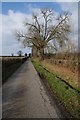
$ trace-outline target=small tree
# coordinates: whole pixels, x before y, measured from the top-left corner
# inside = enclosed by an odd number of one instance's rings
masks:
[[[25,53],[25,57],[27,57],[27,53]]]
[[[11,56],[14,56],[14,53],[11,53]]]
[[[29,58],[31,58],[31,53],[29,53]]]
[[[35,12],[32,16],[33,18],[33,22],[31,23],[25,22],[24,24],[28,31],[28,34],[25,30],[25,33],[18,31],[17,30],[16,35],[18,39],[18,41],[22,42],[25,47],[28,45],[32,45],[35,46],[36,50],[37,48],[37,52],[35,53],[39,53],[41,59],[45,58],[44,57],[44,47],[45,49],[50,41],[54,41],[55,40],[58,47],[59,45],[60,49],[65,43],[66,40],[67,42],[69,38],[68,36],[71,30],[70,31],[70,27],[69,20],[70,16],[68,12],[65,12],[65,13],[61,15],[61,14],[57,17],[55,18],[55,14],[53,10],[49,9],[45,9],[40,11],[42,12],[38,15],[35,14]],[[53,25],[54,21],[54,17],[55,19],[57,22],[54,24]],[[55,48],[55,44],[53,44],[54,50]],[[41,20],[44,22],[39,21]]]
[[[21,50],[17,52],[18,56],[21,57],[23,53]]]

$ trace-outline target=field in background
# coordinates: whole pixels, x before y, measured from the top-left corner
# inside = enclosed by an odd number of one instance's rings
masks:
[[[0,58],[2,61],[2,84],[6,81],[8,77],[10,77],[13,73],[14,72],[15,72],[17,68],[19,68],[22,64],[23,63],[24,63],[27,58],[23,57],[19,57],[15,56],[16,57],[11,57],[7,56],[9,57],[2,57]]]
[[[71,71],[75,73],[78,71],[78,66],[80,63],[80,54],[76,53],[71,54],[73,53],[58,53],[56,54],[51,54],[45,55],[45,58],[52,64],[58,65],[69,69]]]
[[[42,61],[41,62],[42,66],[43,66],[50,71],[56,74],[71,85],[76,88],[79,88],[79,76],[80,68],[79,70],[80,66],[80,54],[76,53],[75,54],[69,53],[70,54],[66,53],[61,53],[63,54],[59,53],[57,54],[53,54],[53,55],[51,54],[45,55],[45,59]]]
[[[78,70],[78,66],[76,66],[76,68],[75,72],[71,71],[71,70],[69,67],[71,66],[73,65],[71,65],[68,67],[67,68],[65,64],[66,61],[61,61],[64,62],[64,65],[63,65],[60,63],[58,62],[62,60],[57,60],[59,61],[56,60],[54,60],[54,62],[51,62],[51,61],[47,59],[48,60],[45,60],[41,62],[42,66],[43,66],[51,72],[56,74],[62,79],[67,82],[71,85],[77,89],[79,88],[79,81]],[[58,61],[57,62],[55,65],[55,61]],[[67,61],[67,63],[68,62],[70,61]],[[68,63],[68,64],[69,64],[70,63]],[[73,67],[74,67],[75,66],[73,66]]]

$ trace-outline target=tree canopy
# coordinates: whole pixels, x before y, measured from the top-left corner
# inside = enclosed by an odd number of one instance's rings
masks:
[[[53,43],[53,47],[56,51],[57,50],[57,46],[61,47],[67,43],[65,42],[69,40],[69,33],[71,32],[70,25],[70,21],[69,23],[70,18],[70,14],[67,12],[62,13],[64,14],[60,14],[56,16],[55,17],[55,12],[51,9],[46,9],[42,10],[42,8],[39,15],[38,13],[38,15],[34,13],[32,15],[33,21],[34,22],[30,23],[26,21],[25,20],[24,25],[27,30],[28,31],[23,32],[19,31],[16,32],[16,35],[18,39],[18,41],[23,42],[21,43],[25,46],[24,47],[32,45],[35,46],[35,47],[39,53],[42,58],[43,58],[44,54],[44,48],[46,48],[47,47],[49,42],[52,41]]]

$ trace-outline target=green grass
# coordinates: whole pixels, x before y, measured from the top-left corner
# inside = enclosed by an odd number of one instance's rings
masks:
[[[57,78],[55,74],[53,74],[44,69],[42,65],[41,67],[41,64],[37,61],[32,61],[34,66],[35,66],[35,67],[39,74],[43,75],[46,79],[46,83],[47,81],[51,87],[52,91],[57,95],[60,100],[61,102],[62,100],[62,102],[70,113],[75,117],[78,117],[76,118],[80,117],[80,105],[79,107],[80,99],[80,94],[79,94],[74,90],[70,88],[67,84],[63,82],[58,78]]]

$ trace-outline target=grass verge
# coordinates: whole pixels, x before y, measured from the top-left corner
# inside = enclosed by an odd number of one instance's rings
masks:
[[[45,77],[46,81],[46,83],[47,81],[52,90],[58,97],[60,101],[64,104],[67,109],[71,114],[73,116],[76,118],[79,118],[80,116],[80,103],[79,105],[80,101],[80,93],[78,93],[73,89],[71,88],[65,83],[58,78],[57,78],[55,74],[51,73],[45,69],[44,70],[43,66],[41,66],[40,62],[36,61],[32,61],[34,66],[39,74]]]

